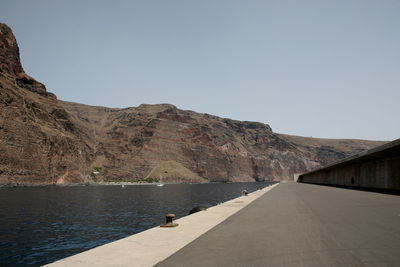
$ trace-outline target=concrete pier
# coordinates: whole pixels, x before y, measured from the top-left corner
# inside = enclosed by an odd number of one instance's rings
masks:
[[[172,228],[166,228],[156,227],[117,241],[97,247],[79,254],[75,255],[47,265],[45,266],[94,266],[98,267],[103,266],[152,266],[165,259],[197,238],[225,220],[251,203],[279,184],[275,184],[241,197],[225,202],[221,204],[182,218],[175,221],[180,226]]]
[[[203,235],[156,266],[160,267],[173,266],[280,266],[284,267],[293,266],[399,266],[400,260],[400,197],[391,195],[316,185],[292,183],[280,184],[280,185]]]
[[[49,266],[188,266],[308,266],[398,266],[400,259],[400,196],[309,184],[295,183],[281,183],[267,193],[268,188],[195,214],[176,220],[180,225],[174,229],[154,228],[138,234],[88,251],[51,264]]]

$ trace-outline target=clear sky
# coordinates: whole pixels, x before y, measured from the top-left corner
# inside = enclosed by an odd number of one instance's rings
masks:
[[[270,124],[275,132],[314,137],[392,140],[400,137],[400,1],[380,0],[320,0],[310,1],[202,0],[84,1],[0,0],[0,21],[8,24],[13,30],[19,43],[23,66],[26,72],[43,83],[62,100],[114,107],[138,106],[143,103],[172,103],[180,108],[240,120],[258,121]]]

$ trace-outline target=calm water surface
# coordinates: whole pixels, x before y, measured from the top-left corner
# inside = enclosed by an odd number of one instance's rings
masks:
[[[256,183],[198,184],[189,185],[187,184],[167,185],[160,187],[149,185],[113,186],[84,186],[62,187],[55,186],[41,187],[0,188],[0,266],[42,265],[124,237],[128,236],[164,223],[166,213],[175,213],[178,218],[186,215],[195,206],[207,204],[212,206],[240,196],[243,189],[250,192],[264,187],[270,184],[265,182]]]

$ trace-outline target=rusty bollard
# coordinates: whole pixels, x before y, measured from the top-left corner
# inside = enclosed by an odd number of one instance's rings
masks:
[[[166,224],[161,225],[160,227],[175,227],[179,225],[173,222],[173,218],[175,217],[175,214],[166,214]]]

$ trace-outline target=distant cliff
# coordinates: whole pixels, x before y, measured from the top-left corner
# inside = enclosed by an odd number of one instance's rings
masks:
[[[293,173],[302,172],[384,143],[376,141],[319,139],[293,136],[274,133],[269,125],[257,122],[239,121],[183,110],[168,104],[150,105],[121,109],[89,106],[81,104],[59,101],[54,94],[49,93],[44,86],[25,73],[20,62],[18,46],[10,28],[4,24],[0,24],[0,183],[72,183],[104,181],[133,181],[148,178],[165,181],[183,182],[232,181],[254,181],[290,179]]]
[[[172,105],[167,104],[153,105],[141,105],[135,108],[117,109],[89,106],[73,103],[61,102],[62,106],[73,116],[75,121],[90,137],[93,154],[93,165],[102,167],[101,178],[108,180],[140,179],[147,176],[155,169],[161,169],[165,162],[173,161],[178,163],[186,169],[209,181],[253,181],[289,179],[295,173],[308,170],[372,147],[381,143],[377,142],[354,140],[334,140],[298,137],[279,134],[274,133],[269,125],[257,122],[239,121],[179,109]],[[161,179],[171,179],[171,168],[165,167],[164,171],[159,170],[154,178]],[[185,175],[181,175],[184,182]]]

